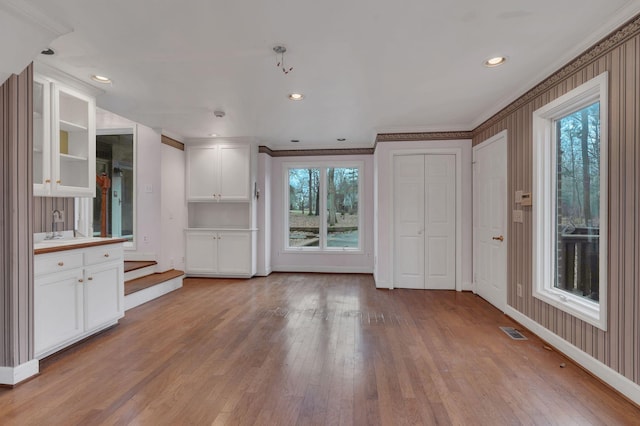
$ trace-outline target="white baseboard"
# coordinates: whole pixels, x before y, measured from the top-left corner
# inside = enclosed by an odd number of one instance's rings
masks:
[[[375,281],[376,287],[376,288],[389,289],[393,289],[394,287],[393,283],[389,282],[381,281]]]
[[[511,317],[542,339],[554,347],[581,366],[640,406],[640,386],[578,348],[525,315],[508,305],[505,314]]]
[[[141,305],[182,287],[184,275],[183,275],[142,290],[130,294],[125,296],[125,311]]]
[[[312,272],[321,273],[349,273],[372,274],[373,272],[372,268],[368,267],[353,267],[345,266],[341,267],[331,266],[312,266],[290,265],[291,266],[283,265],[273,266],[272,271],[275,272],[307,272],[314,273]]]
[[[256,272],[256,276],[266,277],[270,275],[273,271],[271,268],[269,268],[264,270]]]
[[[0,367],[0,385],[15,385],[39,373],[39,362],[36,358],[28,362],[15,367]]]

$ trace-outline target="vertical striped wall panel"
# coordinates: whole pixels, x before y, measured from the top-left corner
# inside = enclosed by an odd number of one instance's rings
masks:
[[[532,213],[530,208],[524,208],[524,224],[509,224],[508,304],[634,382],[640,384],[640,145],[640,36],[640,18],[636,18],[515,101],[475,130],[473,140],[476,145],[503,130],[508,129],[508,207],[510,219],[515,190],[532,191],[532,112],[606,70],[609,74],[609,178],[608,330],[604,332],[532,297]],[[518,297],[515,290],[516,283],[522,283],[524,297]]]
[[[33,107],[32,100],[33,66],[29,66],[19,76],[13,75],[0,87],[0,190],[2,201],[0,205],[0,310],[0,328],[2,335],[0,342],[0,366],[14,367],[30,360],[33,355],[33,314],[33,233],[32,134]]]
[[[56,209],[64,213],[63,219],[65,223],[56,223],[56,231],[69,230],[73,230],[75,225],[74,222],[74,198],[34,197],[34,232],[51,232],[52,224],[52,212]]]

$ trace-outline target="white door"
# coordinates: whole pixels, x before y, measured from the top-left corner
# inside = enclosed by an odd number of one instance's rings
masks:
[[[507,136],[505,131],[473,148],[474,164],[473,193],[474,207],[474,280],[477,294],[504,312],[506,307],[507,285],[507,203]]]
[[[455,289],[456,214],[455,155],[420,155],[394,156],[394,242],[395,248],[394,287],[428,289]]]
[[[394,186],[393,190],[394,202],[394,242],[395,250],[394,287],[405,288],[425,288],[424,210],[425,189],[424,168],[424,155],[408,155],[404,156],[394,156]]]
[[[456,188],[455,155],[425,155],[425,219],[426,279],[426,288],[455,290],[456,216]]]

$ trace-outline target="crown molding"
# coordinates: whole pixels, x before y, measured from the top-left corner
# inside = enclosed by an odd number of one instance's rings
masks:
[[[553,74],[548,77],[478,126],[473,131],[473,135],[485,130],[499,122],[555,85],[560,83],[565,80],[571,75],[580,71],[630,39],[640,33],[640,15],[637,15],[610,34]]]
[[[419,141],[450,140],[471,139],[473,135],[473,131],[444,131],[440,132],[423,132],[401,133],[381,133],[376,136],[375,143],[384,142]]]
[[[96,97],[105,93],[105,91],[79,79],[61,70],[43,62],[36,60],[34,63],[34,71],[45,78],[65,84],[65,85]]]
[[[272,157],[288,157],[311,156],[326,156],[333,155],[331,156],[342,155],[372,155],[374,152],[374,148],[356,148],[334,149],[311,149],[289,150],[272,150],[265,146],[259,146],[258,153],[264,153]]]

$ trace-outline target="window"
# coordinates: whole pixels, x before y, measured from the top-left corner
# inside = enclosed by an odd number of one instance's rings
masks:
[[[606,331],[607,247],[607,89],[608,75],[604,73],[536,111],[533,115],[534,147],[534,207],[533,214],[534,230],[533,295],[538,298]]]
[[[361,165],[355,164],[317,164],[304,166],[285,166],[286,186],[286,225],[286,249],[314,251],[359,251],[361,247],[361,216],[359,212],[361,192],[360,187]]]

